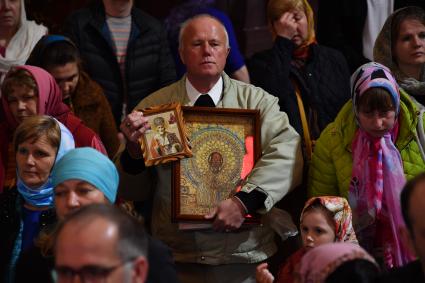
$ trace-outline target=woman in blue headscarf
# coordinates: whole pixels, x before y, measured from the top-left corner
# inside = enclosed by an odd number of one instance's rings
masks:
[[[55,188],[55,206],[58,219],[62,219],[84,206],[96,203],[116,203],[116,198],[119,180],[117,170],[115,166],[108,158],[92,148],[79,148],[69,151],[54,167],[52,175],[52,181]],[[148,246],[148,252],[149,270],[147,282],[164,283],[171,283],[178,282],[173,260],[170,249],[157,240],[149,237]],[[120,207],[130,214],[135,216],[131,208],[120,205]]]
[[[55,163],[68,151],[74,148],[74,141],[71,133],[66,127],[54,118],[47,116],[33,116],[25,119],[16,130],[14,137],[14,148],[16,160],[16,190],[9,190],[0,195],[0,231],[0,274],[2,274],[4,282],[14,282],[14,274],[16,263],[22,252],[28,250],[33,247],[34,241],[41,229],[56,221],[53,196],[53,188],[51,180],[51,171]]]
[[[52,181],[55,188],[55,202],[56,212],[59,219],[63,219],[68,215],[86,205],[94,203],[115,203],[119,180],[118,172],[114,164],[105,156],[89,147],[75,149],[69,152],[55,165],[52,176]]]

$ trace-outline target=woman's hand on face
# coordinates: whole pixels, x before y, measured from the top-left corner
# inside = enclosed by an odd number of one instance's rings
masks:
[[[284,37],[290,40],[296,35],[297,31],[297,23],[293,12],[285,12],[278,20],[274,21],[273,26],[274,30],[278,36]]]

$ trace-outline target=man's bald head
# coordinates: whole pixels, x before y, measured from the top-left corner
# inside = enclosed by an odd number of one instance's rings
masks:
[[[199,14],[184,21],[181,25],[179,33],[179,48],[180,50],[183,46],[182,41],[183,43],[183,38],[186,28],[191,24],[197,24],[198,21],[204,19],[209,19],[218,23],[222,28],[225,35],[225,44],[227,48],[230,48],[229,43],[229,37],[226,29],[220,20],[215,17],[208,14]]]

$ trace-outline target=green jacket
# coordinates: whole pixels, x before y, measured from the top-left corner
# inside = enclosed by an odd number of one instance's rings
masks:
[[[249,228],[245,227],[234,233],[220,233],[209,230],[185,231],[179,230],[178,224],[171,222],[171,187],[172,167],[169,163],[148,168],[142,172],[136,186],[121,187],[121,192],[130,190],[135,191],[152,190],[154,195],[151,232],[171,248],[176,262],[188,262],[206,264],[252,263],[263,261],[275,253],[274,233],[269,225],[254,226]],[[289,124],[287,115],[279,110],[278,99],[260,88],[231,79],[223,72],[223,93],[217,107],[246,109],[260,109],[262,157],[257,161],[242,190],[249,193],[258,186],[265,195],[264,208],[260,213],[266,213],[291,189],[301,182],[303,163],[300,145],[300,137]],[[186,93],[185,76],[181,80],[150,95],[137,105],[136,110],[172,102],[179,102],[183,105],[190,105],[190,100]],[[120,164],[118,164],[122,181],[127,177]]]
[[[328,125],[322,133],[315,146],[310,168],[309,172],[308,187],[309,196],[334,195],[348,197],[349,184],[352,174],[352,165],[353,161],[351,147],[355,133],[358,128],[352,107],[352,102],[351,100],[344,105],[333,123]],[[416,130],[419,112],[418,108],[403,90],[401,90],[401,100],[399,120],[400,126],[396,146],[400,153],[403,161],[404,172],[408,180],[425,170],[425,165],[418,143],[418,138]]]

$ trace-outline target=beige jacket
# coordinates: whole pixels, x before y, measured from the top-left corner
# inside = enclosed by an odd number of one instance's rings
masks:
[[[230,233],[220,233],[208,230],[192,231],[179,231],[177,223],[171,223],[171,180],[172,168],[170,164],[166,164],[146,169],[140,176],[142,182],[141,186],[131,188],[126,185],[126,190],[154,190],[154,204],[152,216],[152,233],[171,247],[176,261],[209,264],[252,263],[263,261],[276,252],[274,234],[269,226],[265,225],[256,226],[251,228],[243,228],[236,232]],[[303,164],[300,147],[300,137],[290,125],[286,114],[279,111],[278,99],[260,88],[231,79],[224,72],[222,75],[224,87],[222,97],[217,106],[225,108],[259,109],[261,117],[261,133],[262,155],[247,179],[247,184],[241,189],[248,193],[258,186],[267,196],[261,213],[266,213],[290,190],[301,182]],[[139,110],[149,107],[174,102],[179,102],[183,105],[189,105],[190,101],[186,93],[185,78],[150,95],[137,105],[135,109]],[[125,173],[120,176],[126,178]]]

